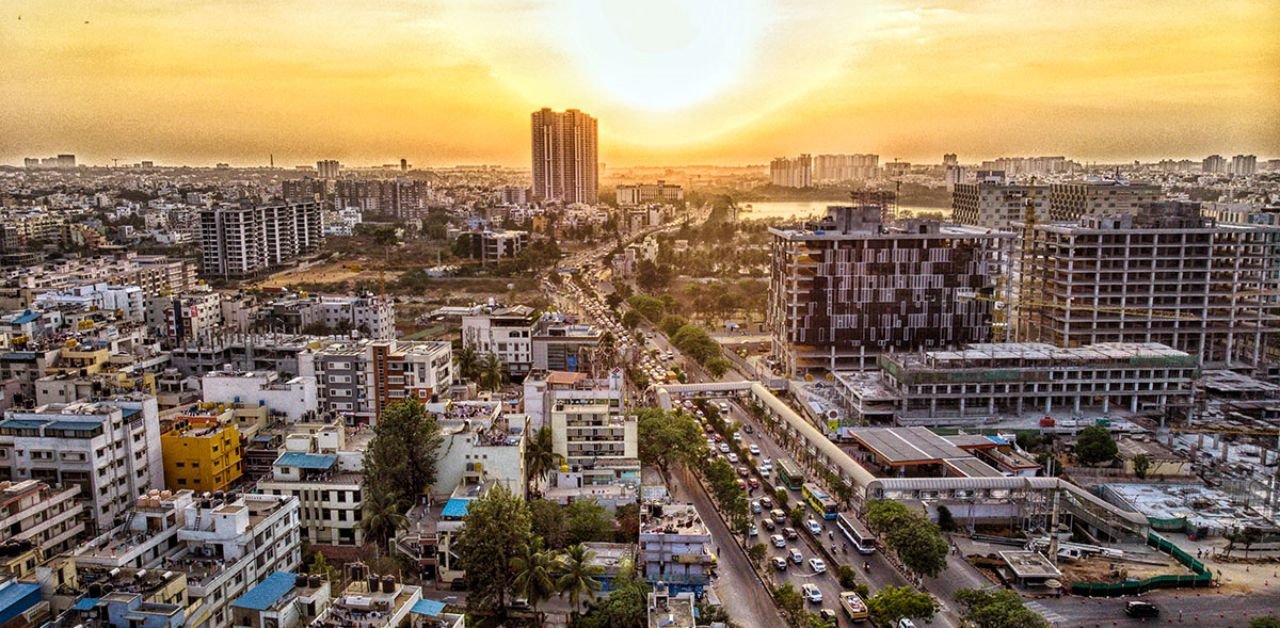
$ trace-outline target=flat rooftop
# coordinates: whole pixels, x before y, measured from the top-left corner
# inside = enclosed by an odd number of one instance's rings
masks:
[[[887,464],[898,466],[932,464],[939,464],[946,460],[972,458],[969,453],[961,449],[944,438],[923,427],[908,427],[906,428],[853,428],[847,431],[848,436],[853,439]]]
[[[1184,361],[1194,366],[1194,358],[1189,354],[1158,343],[1100,343],[1083,347],[1063,348],[1044,343],[985,343],[971,344],[960,350],[932,351],[921,354],[915,353],[899,353],[887,357],[907,368],[985,368],[988,362],[999,361],[1014,361],[1051,364],[1070,363],[1082,364],[1111,362],[1136,359],[1170,359]]]
[[[709,535],[709,530],[692,504],[680,503],[647,503],[642,505],[641,511],[640,534],[701,535]]]
[[[1063,577],[1061,571],[1048,560],[1044,555],[1037,551],[1003,551],[998,554],[1013,573],[1020,579],[1054,579]]]

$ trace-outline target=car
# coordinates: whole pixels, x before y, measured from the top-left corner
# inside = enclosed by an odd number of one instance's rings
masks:
[[[511,603],[511,608],[516,609],[528,609],[530,605],[527,598],[514,598]]]
[[[739,466],[737,470],[738,475],[745,478],[750,475],[750,469],[745,466]],[[731,458],[731,462],[735,462],[732,460]]]
[[[814,573],[819,574],[824,573],[826,570],[825,561],[819,558],[811,558],[808,562],[809,566],[813,569]]]
[[[761,450],[758,445],[753,443],[749,445],[748,450],[752,455],[759,455]]]
[[[760,486],[760,481],[753,477],[748,479],[748,485],[753,489],[758,489]],[[755,512],[760,512],[759,510]]]
[[[766,530],[771,531],[771,532],[776,530],[776,524],[772,520],[768,519],[762,519],[762,522]]]
[[[759,514],[763,512],[763,509],[759,501],[751,501],[750,504],[750,509],[753,514]]]
[[[781,535],[775,534],[770,537],[770,539],[773,545],[778,548],[784,548],[786,545],[786,539]]]
[[[802,586],[802,596],[809,602],[815,604],[820,604],[823,599],[822,593],[818,587],[811,583],[807,583]]]
[[[784,536],[789,540],[794,540],[798,538],[798,532],[793,528],[789,527],[785,527],[783,531]]]
[[[714,433],[716,434],[713,434],[712,438],[718,442],[723,442],[723,437],[718,433]],[[727,449],[729,445],[725,444],[724,443],[724,447],[721,449]]]
[[[729,454],[731,450],[727,443],[720,442],[718,446],[719,451],[724,454]]]
[[[748,424],[744,425],[742,429],[747,433],[750,434],[754,433],[754,429],[752,425]]]
[[[742,438],[741,432],[735,431],[732,435],[733,440],[741,442]]]
[[[901,618],[895,626],[895,628],[917,628],[915,623],[911,619],[907,618]]]
[[[791,548],[788,552],[791,562],[792,562],[798,565],[803,563],[804,559],[802,554],[799,550],[795,548]]]
[[[806,526],[809,532],[816,536],[820,536],[822,532],[822,525],[817,521],[813,519],[808,519],[806,522]]]
[[[826,608],[819,609],[819,616],[820,620],[832,626],[837,625],[838,619],[838,615],[834,610]]]
[[[770,559],[770,561],[775,569],[775,570],[780,571],[785,571],[787,568],[787,562],[784,558],[775,556]]]
[[[768,509],[773,509],[773,500],[769,497],[765,496],[767,497],[763,497],[759,500],[763,508]]]
[[[739,462],[739,458],[736,453],[728,453],[727,456],[729,462],[735,464]],[[722,451],[727,448],[726,446]]]
[[[1149,602],[1138,600],[1128,601],[1125,607],[1125,614],[1131,617],[1144,618],[1154,618],[1159,616],[1160,611],[1156,605]]]
[[[753,537],[758,536],[759,532],[757,526],[751,523],[748,530],[748,536]]]

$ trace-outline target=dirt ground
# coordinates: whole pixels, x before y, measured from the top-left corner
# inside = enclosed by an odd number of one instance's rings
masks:
[[[1059,569],[1063,572],[1065,580],[1072,582],[1106,582],[1110,583],[1121,582],[1126,578],[1133,579],[1142,579],[1162,575],[1191,575],[1192,572],[1171,559],[1164,565],[1156,565],[1113,560],[1102,557],[1091,558],[1069,562],[1063,561],[1059,563]]]
[[[299,283],[318,284],[336,284],[352,281],[378,282],[380,278],[377,270],[359,262],[346,261],[320,264],[303,268],[296,268],[274,274],[257,283],[255,287],[276,289]],[[385,278],[388,283],[394,282],[400,275],[400,271],[386,271]]]

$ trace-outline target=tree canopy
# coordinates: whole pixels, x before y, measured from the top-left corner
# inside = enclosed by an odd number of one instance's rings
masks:
[[[1006,589],[990,590],[964,589],[956,593],[955,598],[965,609],[963,617],[980,628],[1048,628],[1049,624],[1040,616],[1024,606],[1021,598],[1016,592]]]
[[[1118,447],[1108,430],[1104,427],[1094,425],[1084,428],[1078,436],[1075,451],[1080,464],[1089,465],[1111,462],[1118,455]]]
[[[496,609],[500,614],[505,611],[510,593],[515,587],[515,572],[513,559],[524,554],[532,536],[531,518],[526,502],[499,484],[479,498],[468,502],[468,511],[456,540],[456,551],[468,585],[467,607],[470,612],[490,612]]]
[[[886,586],[867,601],[868,608],[875,622],[880,625],[894,625],[901,618],[919,619],[927,621],[931,620],[937,610],[936,600],[928,593],[916,590],[909,586]]]
[[[394,505],[401,512],[408,510],[420,494],[434,483],[436,478],[438,449],[442,441],[437,421],[416,398],[391,403],[387,406],[373,429],[374,433],[364,455],[363,491],[365,495],[379,494],[394,495]]]
[[[674,464],[697,466],[706,456],[706,445],[702,430],[696,421],[689,415],[679,412],[670,412],[655,408],[644,408],[637,411],[638,419],[639,453],[642,464],[655,466],[665,475]]]

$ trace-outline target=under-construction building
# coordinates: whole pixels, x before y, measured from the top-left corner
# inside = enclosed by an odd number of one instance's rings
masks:
[[[1049,186],[1041,185],[1010,184],[1001,177],[970,184],[959,183],[954,186],[952,198],[952,219],[956,223],[986,228],[1008,230],[1013,223],[1023,220],[1028,204],[1033,204],[1038,215],[1046,215],[1049,210]]]
[[[1158,185],[1132,182],[1120,179],[1092,179],[1051,185],[1049,217],[1052,221],[1076,221],[1087,215],[1098,213],[1137,213],[1144,205],[1162,200],[1162,188]]]
[[[989,340],[992,326],[992,302],[964,297],[990,293],[994,287],[997,255],[1002,241],[1010,239],[1013,234],[923,220],[888,221],[883,218],[893,215],[883,196],[876,202],[829,207],[827,218],[793,228],[770,228],[773,237],[768,323],[774,338],[774,350],[789,373],[875,368],[877,356],[884,352],[942,348]]]
[[[1017,293],[1013,300],[1016,339],[1072,347],[1108,342],[1159,343],[1190,353],[1203,368],[1232,368],[1270,377],[1265,364],[1279,364],[1280,348],[1280,227],[1265,225],[1223,225],[1201,217],[1198,204],[1179,202],[1147,203],[1135,213],[1089,215],[1076,224],[1023,224],[1018,263]]]

